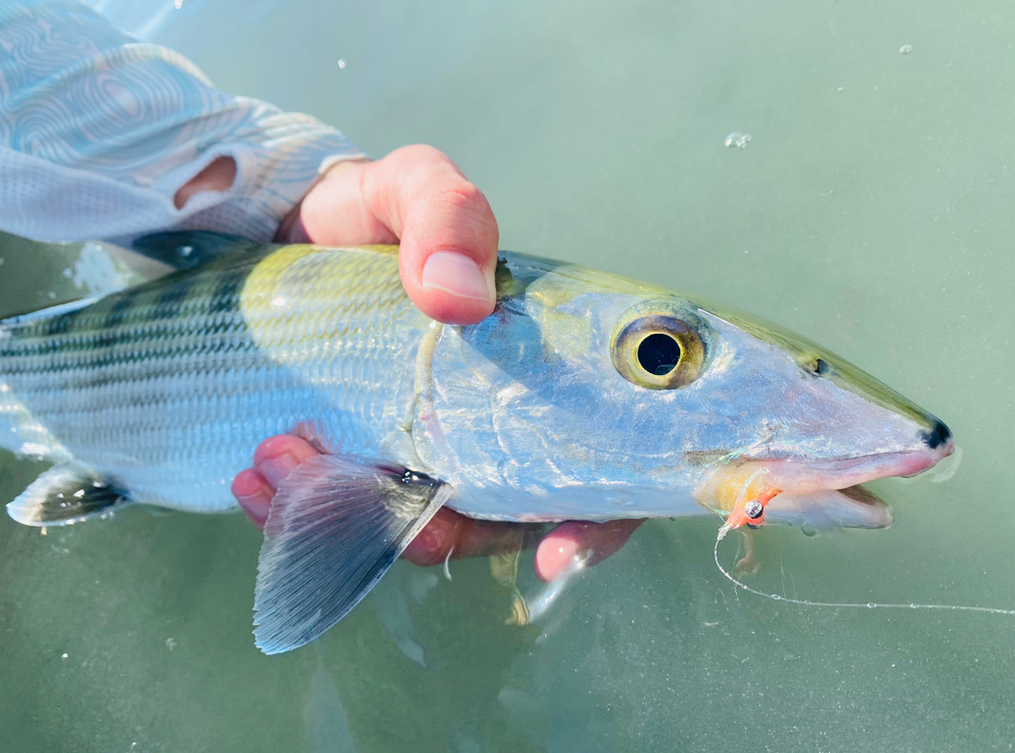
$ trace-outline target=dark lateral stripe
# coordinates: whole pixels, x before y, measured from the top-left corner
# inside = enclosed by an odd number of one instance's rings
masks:
[[[244,343],[237,343],[231,339],[229,343],[218,343],[225,346],[224,351],[210,348],[186,352],[146,354],[115,360],[85,359],[62,368],[14,369],[7,373],[9,378],[21,381],[23,395],[31,391],[29,384],[44,390],[70,390],[87,392],[112,384],[123,385],[147,383],[154,375],[163,380],[179,378],[196,378],[221,370],[241,370],[267,368],[272,362],[255,348],[243,347]],[[64,371],[74,371],[73,380],[64,375]],[[155,398],[155,392],[149,396]]]
[[[128,316],[138,299],[143,293],[142,288],[134,288],[122,292],[112,297],[110,308],[106,314],[105,319],[102,325],[103,329],[111,330],[120,326]]]
[[[57,338],[19,342],[5,353],[5,374],[56,373],[78,369],[102,368],[106,369],[120,365],[136,365],[222,351],[223,347],[246,349],[252,346],[252,342],[243,334],[243,318],[237,311],[233,316],[221,317],[200,316],[181,322],[167,322],[171,326],[157,328],[123,327],[113,332],[104,331],[88,333],[75,339]],[[228,333],[223,337],[223,324]]]
[[[0,344],[0,355],[6,362],[0,371],[55,371],[145,360],[143,341],[157,339],[162,344],[150,352],[161,351],[156,357],[167,355],[165,346],[169,342],[219,330],[223,324],[222,316],[234,311],[228,322],[235,338],[243,328],[243,320],[238,308],[240,293],[247,277],[265,253],[249,252],[241,258],[222,258],[193,270],[176,273],[106,297],[92,305],[76,311],[12,328],[6,343]],[[170,347],[177,355],[185,350]]]
[[[45,334],[50,337],[62,335],[69,331],[74,325],[78,318],[80,311],[74,311],[49,320],[44,323]]]
[[[185,303],[192,297],[198,297],[205,275],[193,275],[179,276],[163,289],[158,297],[150,314],[150,319],[172,319],[178,317]]]
[[[208,314],[220,314],[232,310],[238,310],[240,293],[250,270],[248,269],[238,274],[239,270],[232,270],[220,279],[212,295],[208,309]]]

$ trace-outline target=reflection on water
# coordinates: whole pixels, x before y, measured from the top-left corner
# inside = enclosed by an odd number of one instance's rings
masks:
[[[965,453],[959,472],[945,483],[886,481],[871,485],[896,513],[891,529],[806,537],[796,528],[767,528],[756,537],[759,573],[747,582],[761,591],[815,601],[1015,605],[1008,564],[1015,540],[1007,511],[1014,417],[1011,297],[1015,203],[1006,133],[1015,118],[1010,36],[1015,10],[995,3],[848,3],[522,2],[472,1],[337,3],[216,0],[104,0],[103,9],[133,31],[181,49],[222,86],[331,120],[374,155],[408,142],[428,141],[447,151],[488,194],[501,223],[502,246],[589,264],[727,301],[793,328],[846,356],[948,421]],[[713,565],[714,520],[648,523],[618,556],[577,578],[537,625],[508,626],[513,597],[483,561],[451,562],[451,579],[401,563],[346,621],[307,649],[268,659],[253,649],[250,612],[259,538],[244,519],[130,509],[110,521],[52,531],[46,537],[0,518],[0,715],[5,751],[82,750],[540,751],[693,750],[993,750],[1010,745],[1014,618],[949,612],[819,609],[773,602],[736,590]],[[73,252],[36,253],[3,245],[0,290],[5,312],[49,305],[106,278],[94,261],[81,272]],[[9,499],[32,479],[40,466],[1,456],[0,497]],[[530,558],[522,560],[519,591],[536,593]],[[747,149],[724,146],[734,127]]]

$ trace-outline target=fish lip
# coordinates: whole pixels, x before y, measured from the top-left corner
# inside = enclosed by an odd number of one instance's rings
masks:
[[[862,486],[854,486],[839,490],[824,490],[804,495],[785,493],[776,495],[768,505],[769,521],[782,522],[811,528],[814,532],[842,528],[867,529],[888,529],[894,521],[894,516],[889,506],[880,498]]]
[[[843,489],[879,479],[898,476],[911,477],[926,471],[955,451],[954,441],[950,439],[936,448],[924,448],[819,460],[787,456],[747,457],[748,461],[768,464],[772,483],[786,491],[797,493]]]

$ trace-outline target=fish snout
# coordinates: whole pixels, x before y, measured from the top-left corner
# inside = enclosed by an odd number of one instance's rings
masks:
[[[917,431],[915,452],[906,453],[906,458],[902,463],[905,467],[899,475],[911,477],[931,468],[955,452],[955,442],[951,431],[948,426],[934,416],[929,414],[927,422]]]
[[[929,430],[920,431],[920,439],[932,450],[939,450],[941,447],[942,456],[948,456],[954,449],[954,441],[950,430],[947,425],[938,419],[934,418],[934,422]]]

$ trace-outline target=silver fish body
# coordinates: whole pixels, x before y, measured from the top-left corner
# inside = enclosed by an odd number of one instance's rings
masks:
[[[848,525],[885,526],[887,517],[864,496],[830,493],[874,478],[919,473],[952,452],[953,440],[943,423],[838,357],[774,325],[645,283],[553,261],[504,253],[497,268],[498,307],[487,320],[467,328],[437,324],[412,307],[401,286],[394,247],[340,249],[241,245],[208,263],[96,300],[7,320],[0,325],[0,447],[48,457],[57,465],[7,508],[15,519],[34,525],[67,523],[126,500],[197,512],[233,509],[230,481],[251,462],[255,446],[274,433],[301,432],[319,442],[326,454],[285,481],[269,517],[257,586],[258,645],[270,653],[287,650],[316,637],[354,607],[442,503],[470,516],[509,521],[667,517],[743,508],[744,495],[768,499],[777,513],[781,494],[788,517],[796,520],[809,505],[831,511]],[[331,586],[318,582],[317,570],[342,574]],[[322,549],[317,543],[325,533],[339,545]]]

